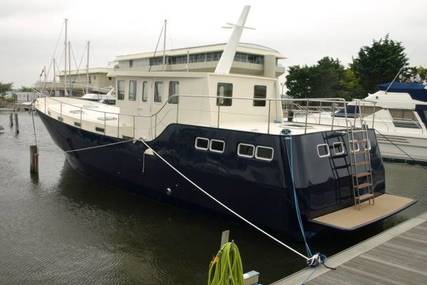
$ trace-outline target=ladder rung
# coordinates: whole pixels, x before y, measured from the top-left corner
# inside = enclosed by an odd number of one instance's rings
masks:
[[[361,195],[356,197],[356,201],[357,200],[360,202],[366,201],[372,199],[374,199],[374,194],[368,193]]]
[[[362,129],[351,129],[353,130],[349,130],[354,133],[366,132],[366,130]]]
[[[354,166],[369,165],[369,161],[359,161],[351,164],[353,165]]]
[[[370,186],[371,186],[371,184],[367,182],[368,183],[357,184],[359,185],[354,185],[354,188],[358,189],[362,189],[367,188]]]
[[[362,173],[353,174],[353,176],[357,178],[364,177],[368,176],[372,174],[371,172],[360,172]]]

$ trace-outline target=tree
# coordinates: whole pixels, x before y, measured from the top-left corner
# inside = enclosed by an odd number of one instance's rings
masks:
[[[338,97],[348,99],[348,100],[355,96],[360,97],[363,93],[358,80],[353,73],[340,64],[339,60],[328,57],[325,57],[318,61],[316,65],[310,66],[290,66],[288,75],[286,77],[287,95],[296,98],[334,98]]]
[[[404,82],[416,82],[420,83],[426,81],[427,79],[427,69],[421,66],[417,67],[416,66],[412,67],[409,67],[402,71],[401,75],[399,77],[400,80]]]
[[[32,92],[35,90],[31,87],[21,86],[20,91],[25,92]]]
[[[392,81],[401,68],[408,65],[408,59],[404,51],[405,49],[400,42],[392,41],[387,34],[384,39],[373,41],[372,46],[365,46],[361,48],[358,54],[358,57],[353,59],[353,63],[351,64],[351,68],[359,80],[363,88],[367,92],[372,93],[378,90],[377,85],[383,83]]]
[[[13,83],[4,83],[0,82],[0,95],[3,95],[8,91],[12,90]]]

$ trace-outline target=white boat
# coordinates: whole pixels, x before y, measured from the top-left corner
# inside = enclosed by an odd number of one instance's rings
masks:
[[[332,122],[337,126],[343,126],[347,124],[352,124],[359,128],[361,121],[376,130],[378,142],[381,150],[382,157],[387,159],[396,160],[412,161],[423,163],[427,163],[427,85],[420,83],[393,83],[380,85],[380,90],[373,94],[370,94],[362,100],[356,100],[348,104],[347,109],[333,110],[325,108],[321,110],[318,114],[311,114],[306,117],[305,112],[306,106],[300,106],[300,112],[296,112],[293,117],[293,121],[298,122],[305,122],[306,119],[309,123],[316,122],[322,124],[331,124]],[[345,115],[353,118],[345,120]],[[355,119],[361,117],[362,120]]]

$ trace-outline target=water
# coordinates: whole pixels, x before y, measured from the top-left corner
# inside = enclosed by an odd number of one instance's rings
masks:
[[[52,141],[39,118],[35,116],[40,152],[40,172],[38,180],[29,174],[29,145],[34,142],[31,117],[28,113],[19,113],[21,133],[15,137],[13,130],[8,128],[8,114],[0,114],[0,125],[5,126],[5,133],[0,135],[0,284],[181,284],[192,285],[207,284],[207,274],[209,262],[218,249],[221,230],[231,229],[231,236],[239,246],[245,271],[254,270],[261,272],[261,281],[265,284],[279,279],[302,268],[304,264],[303,260],[245,225],[222,217],[160,203],[129,193],[111,185],[107,185],[76,172],[67,164],[61,151]],[[417,204],[383,223],[354,233],[327,232],[310,243],[315,249],[330,255],[371,236],[395,224],[426,211],[427,207],[427,170],[422,166],[393,163],[386,163],[388,192],[419,199]],[[303,252],[303,245],[289,241],[292,246]]]

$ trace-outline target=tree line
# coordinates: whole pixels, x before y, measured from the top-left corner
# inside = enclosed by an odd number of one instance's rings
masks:
[[[378,91],[378,84],[390,82],[399,74],[398,81],[407,82],[425,82],[427,79],[427,69],[423,67],[409,67],[409,62],[405,52],[405,49],[401,42],[394,41],[387,36],[378,40],[373,40],[372,46],[363,46],[347,68],[338,61],[340,60],[329,57],[324,57],[315,64],[310,66],[306,65],[302,66],[298,65],[290,66],[286,78],[287,95],[296,98],[332,98],[339,97],[348,100],[356,98],[364,98],[370,93]]]

